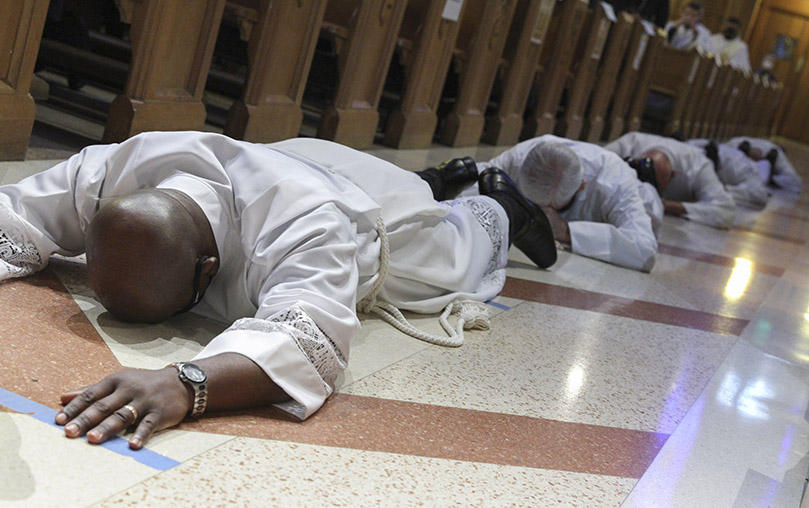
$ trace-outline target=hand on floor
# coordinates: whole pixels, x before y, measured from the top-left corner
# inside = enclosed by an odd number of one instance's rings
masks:
[[[178,378],[176,369],[170,367],[158,370],[125,369],[108,376],[98,383],[81,389],[63,394],[60,401],[65,407],[54,417],[57,425],[64,425],[66,437],[74,438],[86,435],[89,443],[100,444],[130,427],[135,427],[135,432],[129,440],[130,449],[141,449],[154,432],[176,425],[181,422],[189,411],[192,403],[191,393]]]

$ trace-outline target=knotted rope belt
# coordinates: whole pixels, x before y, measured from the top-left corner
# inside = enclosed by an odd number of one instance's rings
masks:
[[[390,303],[377,301],[377,296],[383,285],[388,273],[390,260],[390,251],[386,227],[383,219],[380,215],[377,219],[376,230],[380,240],[380,265],[377,278],[367,296],[357,303],[357,310],[364,313],[375,313],[388,323],[402,332],[415,338],[437,345],[452,347],[461,346],[464,342],[464,329],[475,329],[488,330],[490,326],[488,307],[482,302],[459,298],[449,303],[444,309],[439,319],[441,325],[449,337],[445,337],[425,332],[410,324],[400,310]],[[458,319],[454,328],[450,324],[447,318],[451,315],[457,315]]]

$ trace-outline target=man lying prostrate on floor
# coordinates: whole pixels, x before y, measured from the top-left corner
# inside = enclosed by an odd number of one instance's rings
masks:
[[[718,228],[728,228],[732,225],[736,209],[735,203],[718,178],[712,163],[700,149],[674,139],[646,133],[631,132],[604,146],[637,167],[652,166],[654,171],[639,171],[639,176],[643,181],[647,181],[663,168],[672,175],[668,182],[655,182],[661,196],[666,214],[681,216],[690,220]]]
[[[541,207],[550,220],[556,240],[571,246],[572,252],[636,270],[650,271],[654,264],[657,251],[657,242],[652,223],[662,223],[663,207],[657,193],[652,189],[645,191],[647,199],[642,198],[642,184],[632,169],[616,155],[596,145],[548,135],[521,142],[488,162],[478,164],[479,169],[490,167],[500,168],[512,178],[525,196]]]
[[[56,421],[70,438],[86,434],[91,443],[102,442],[132,426],[131,448],[141,448],[152,433],[208,411],[275,404],[302,419],[313,414],[333,391],[335,378],[346,367],[350,339],[361,327],[355,309],[372,310],[376,300],[417,312],[434,313],[455,302],[473,318],[483,318],[484,302],[502,290],[509,238],[535,262],[548,267],[557,257],[548,220],[504,178],[479,182],[483,196],[437,203],[429,185],[418,175],[371,156],[325,140],[295,139],[269,145],[240,142],[218,134],[193,132],[140,134],[120,144],[92,146],[51,169],[0,189],[0,279],[25,276],[44,267],[52,253],[75,255],[86,251],[89,282],[100,303],[122,321],[155,323],[189,310],[233,325],[210,342],[193,361],[155,370],[125,369],[81,390],[65,393]],[[465,173],[447,174],[443,187],[459,190],[478,179],[475,168]]]
[[[791,192],[800,192],[803,181],[787,157],[783,149],[776,144],[766,139],[750,137],[736,137],[727,141],[727,144],[737,147],[755,161],[767,160],[770,164],[771,170],[768,182],[769,184]]]
[[[745,203],[757,207],[765,207],[769,198],[769,192],[761,178],[757,163],[736,147],[725,143],[718,143],[707,139],[695,138],[685,143],[703,150],[705,154],[713,163],[719,179],[737,203]]]

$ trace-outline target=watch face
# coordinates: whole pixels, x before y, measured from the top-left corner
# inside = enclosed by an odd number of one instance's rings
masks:
[[[203,370],[194,364],[187,363],[183,365],[183,373],[191,382],[198,383],[203,383],[206,379],[206,375]]]

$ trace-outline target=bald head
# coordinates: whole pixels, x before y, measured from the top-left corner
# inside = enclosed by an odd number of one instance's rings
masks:
[[[652,150],[642,155],[642,157],[647,157],[653,160],[658,187],[658,191],[662,194],[665,190],[674,174],[674,172],[670,158],[664,153],[664,152],[657,150]]]
[[[158,322],[169,318],[186,305],[192,297],[195,271],[198,259],[212,256],[215,261],[206,283],[218,268],[218,256],[210,227],[200,208],[185,194],[170,190],[147,189],[139,191],[117,198],[105,206],[93,217],[86,234],[85,244],[90,285],[102,305],[120,320],[136,322]]]

